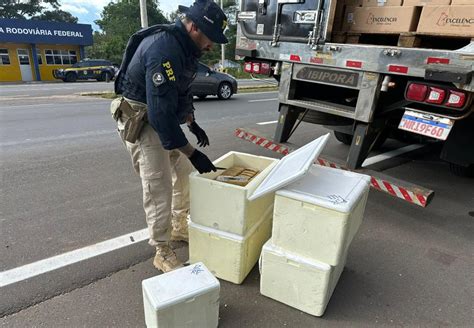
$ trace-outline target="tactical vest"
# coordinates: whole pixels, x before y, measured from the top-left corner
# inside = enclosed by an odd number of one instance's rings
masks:
[[[124,54],[120,68],[115,78],[114,86],[114,90],[116,94],[121,94],[123,91],[122,84],[124,75],[125,75],[129,64],[138,47],[144,38],[150,35],[157,33],[161,31],[167,31],[174,34],[173,25],[162,24],[158,24],[144,29],[140,30],[132,35],[128,41]]]

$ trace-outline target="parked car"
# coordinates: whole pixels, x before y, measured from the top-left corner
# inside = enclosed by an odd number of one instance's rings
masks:
[[[70,67],[65,69],[57,69],[53,70],[53,75],[56,79],[60,79],[66,82],[74,82],[78,80],[96,79],[98,81],[105,81],[109,82],[114,78],[116,70],[114,66],[110,61],[99,59],[84,59],[74,64]]]
[[[198,97],[202,99],[209,95],[217,95],[221,99],[228,99],[237,92],[237,83],[236,79],[231,76],[227,74],[214,71],[207,66],[202,63],[199,63],[197,74],[194,80],[191,85],[191,91],[193,95]]]

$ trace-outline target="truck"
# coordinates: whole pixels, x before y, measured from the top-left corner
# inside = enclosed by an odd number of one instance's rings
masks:
[[[405,0],[405,5],[411,2],[413,6],[402,6],[403,0],[315,0],[241,0],[237,18],[236,57],[244,61],[245,72],[275,77],[279,84],[278,106],[279,116],[273,141],[283,143],[287,141],[301,121],[322,125],[332,130],[337,140],[350,146],[345,164],[348,169],[359,169],[371,150],[381,146],[387,138],[394,138],[407,143],[441,143],[440,158],[449,163],[450,170],[457,175],[474,177],[474,127],[473,100],[474,82],[472,78],[474,62],[474,5],[444,6],[432,26],[427,26],[425,11],[440,8],[422,5],[427,1]],[[460,17],[464,12],[467,18]]]

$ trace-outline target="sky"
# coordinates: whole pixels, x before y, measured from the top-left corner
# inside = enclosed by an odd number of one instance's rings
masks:
[[[113,0],[59,0],[61,5],[61,9],[70,13],[74,16],[78,17],[79,20],[78,23],[88,24],[92,24],[93,29],[96,30],[99,28],[92,22],[100,17],[102,10],[108,3],[112,2],[116,2],[117,0],[111,1]],[[159,7],[163,12],[164,14],[168,14],[176,10],[179,4],[189,6],[194,0],[159,0]]]

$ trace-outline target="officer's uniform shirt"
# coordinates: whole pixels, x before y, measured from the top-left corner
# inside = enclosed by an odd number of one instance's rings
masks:
[[[148,104],[148,121],[158,134],[164,148],[169,150],[185,146],[188,142],[180,126],[189,114],[193,113],[192,98],[190,91],[190,84],[196,75],[197,67],[197,59],[201,55],[200,51],[189,36],[183,24],[179,21],[170,26],[171,31],[164,30],[143,39],[132,58],[124,76],[122,93],[124,97]]]

